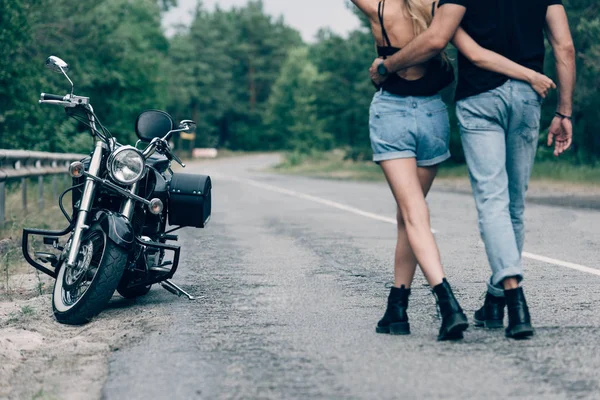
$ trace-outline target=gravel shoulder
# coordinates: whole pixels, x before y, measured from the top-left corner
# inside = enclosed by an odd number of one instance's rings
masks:
[[[56,322],[52,313],[50,294],[36,295],[38,280],[33,272],[12,278],[11,298],[0,292],[0,356],[0,399],[42,399],[89,400],[98,399],[108,373],[108,358],[111,353],[141,338],[149,332],[159,332],[169,324],[169,315],[156,304],[161,304],[156,288],[143,300],[133,301],[124,299],[116,295],[102,314],[87,325],[78,327],[62,325]],[[48,288],[53,284],[51,279],[42,278]]]

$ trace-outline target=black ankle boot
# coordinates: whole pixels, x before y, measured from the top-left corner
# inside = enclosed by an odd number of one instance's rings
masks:
[[[438,341],[463,339],[463,333],[468,327],[468,320],[462,309],[454,296],[451,287],[445,278],[442,283],[434,287],[433,291],[437,298],[438,303],[442,319],[442,324],[439,332]]]
[[[505,332],[506,338],[523,339],[534,335],[534,330],[531,324],[531,319],[526,300],[524,294],[523,290],[521,287],[509,290],[505,290],[505,295],[507,307],[508,319],[508,326]]]
[[[387,308],[384,316],[378,323],[376,329],[376,333],[383,333],[395,335],[405,335],[410,334],[410,327],[406,311],[408,306],[408,299],[411,291],[402,284],[401,288],[392,287],[389,294]]]
[[[504,297],[497,297],[492,295],[488,292],[485,299],[484,305],[474,313],[474,326],[483,326],[488,329],[495,329],[503,327],[504,311],[506,301]]]

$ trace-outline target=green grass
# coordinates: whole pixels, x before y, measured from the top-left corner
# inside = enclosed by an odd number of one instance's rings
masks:
[[[558,160],[554,161],[547,160],[536,162],[532,173],[532,181],[556,182],[578,184],[589,184],[593,186],[600,186],[600,166],[578,165],[574,165],[565,160]],[[466,178],[468,174],[466,165],[445,165],[440,170],[439,177],[446,178]]]
[[[370,161],[356,161],[346,160],[344,151],[337,150],[331,152],[306,155],[295,153],[288,153],[281,164],[274,168],[274,171],[281,173],[317,177],[322,178],[367,181],[383,181],[384,177],[379,166]],[[565,159],[539,161],[535,164],[532,176],[532,181],[543,181],[592,185],[600,187],[600,166],[574,165]],[[466,165],[459,165],[446,163],[441,166],[438,177],[450,179],[465,179],[468,175]]]
[[[8,319],[7,317],[6,323],[11,324],[13,324],[26,319],[35,315],[35,309],[28,305],[24,305],[26,306],[22,306],[20,312],[12,312],[8,314]]]
[[[366,161],[358,162],[345,159],[345,152],[338,150],[326,153],[315,153],[308,155],[297,153],[289,153],[284,156],[283,162],[274,168],[274,171],[282,173],[333,179],[356,180],[372,181],[373,180],[384,180],[384,177],[379,167],[373,163]]]
[[[0,228],[0,296],[5,295],[11,296],[10,280],[12,275],[28,272],[33,272],[33,268],[28,266],[23,257],[21,247],[22,230],[24,227],[55,230],[65,228],[68,224],[60,210],[52,188],[52,180],[48,176],[44,183],[44,209],[40,212],[39,205],[39,188],[36,179],[28,181],[27,188],[27,212],[23,211],[21,186],[19,182],[14,182],[7,186],[6,211],[6,219],[4,226]],[[65,180],[62,176],[57,179],[56,193],[59,194],[70,185],[70,180]],[[69,193],[64,200],[68,212],[71,199]],[[34,240],[32,246],[40,247],[41,238]],[[43,289],[41,280],[37,291],[41,293]]]
[[[566,162],[554,161],[543,161],[535,165],[532,176],[532,179],[537,180],[545,180],[576,183],[588,183],[595,186],[600,184],[600,166],[577,165],[573,165]]]
[[[39,196],[39,187],[36,179],[29,180],[27,183],[27,194],[26,211],[23,207],[22,196],[22,187],[20,182],[13,182],[7,186],[6,211],[6,219],[4,226],[0,226],[0,240],[5,239],[20,239],[22,227],[36,227],[42,229],[49,229],[64,228],[67,223],[58,206],[58,198],[53,196],[55,191],[58,196],[68,187],[70,187],[70,180],[65,180],[62,176],[57,178],[57,189],[53,190],[51,177],[44,178],[43,201],[44,207],[40,211]],[[68,212],[70,207],[71,198],[69,193],[63,198]]]
[[[21,311],[24,316],[29,316],[34,314],[35,313],[35,309],[33,307],[26,305],[21,307]]]
[[[58,398],[53,394],[44,391],[44,389],[40,389],[39,391],[35,393],[32,397],[32,400],[54,400]]]

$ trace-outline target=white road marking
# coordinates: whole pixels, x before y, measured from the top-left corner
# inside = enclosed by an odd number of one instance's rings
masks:
[[[559,260],[539,255],[533,254],[534,253],[523,252],[523,257],[526,258],[546,263],[560,266],[600,276],[600,270],[577,264]]]
[[[268,190],[274,192],[291,196],[307,200],[369,218],[396,225],[396,219],[383,216],[362,210],[326,199],[279,187],[249,179],[227,176],[226,179],[237,181],[256,187]],[[600,270],[593,268],[544,256],[526,252],[521,255],[525,258],[553,265],[559,266],[595,275],[600,276]],[[437,233],[433,228],[432,233]]]
[[[380,215],[364,211],[356,208],[332,201],[318,197],[294,191],[263,183],[254,180],[239,178],[235,178],[235,180],[249,184],[249,185],[265,189],[275,192],[288,195],[318,203],[369,218],[388,223],[396,224],[396,219],[382,216]]]
[[[275,186],[248,179],[228,177],[229,179],[245,183],[249,185],[261,188],[282,194],[284,194],[314,202],[362,216],[376,220],[396,225],[396,219],[383,216],[373,213],[365,211],[346,205],[318,197]],[[435,229],[431,229],[432,233],[437,233]]]

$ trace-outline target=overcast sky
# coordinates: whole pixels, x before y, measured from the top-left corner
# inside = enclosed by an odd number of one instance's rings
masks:
[[[267,12],[276,16],[283,15],[286,23],[299,30],[306,41],[312,41],[319,28],[324,27],[329,27],[340,34],[344,34],[358,26],[358,19],[345,7],[346,0],[263,0]],[[178,0],[179,7],[171,11],[165,16],[164,23],[167,28],[175,23],[182,23],[189,24],[191,20],[191,13],[198,0]],[[217,3],[223,8],[244,5],[248,0],[204,0],[205,7],[212,9]]]

